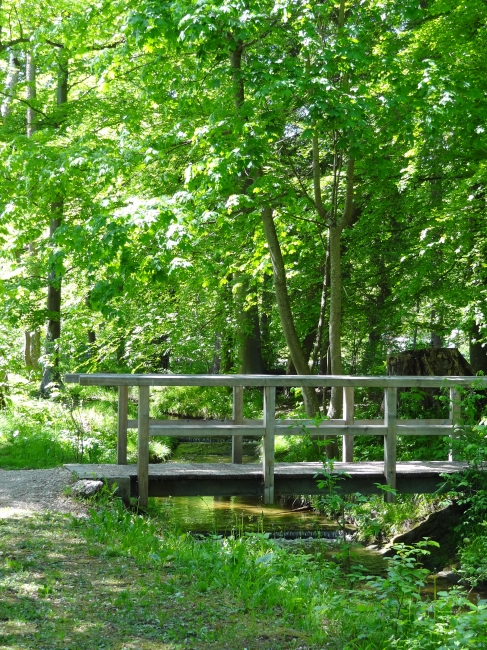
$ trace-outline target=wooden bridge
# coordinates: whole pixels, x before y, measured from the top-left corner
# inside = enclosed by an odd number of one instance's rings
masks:
[[[120,485],[127,495],[138,496],[141,507],[147,505],[148,496],[211,495],[262,495],[265,503],[273,503],[275,492],[286,494],[320,494],[315,476],[324,466],[319,463],[274,463],[275,436],[303,435],[304,430],[315,436],[343,436],[342,461],[334,463],[333,472],[345,472],[349,476],[339,482],[342,492],[379,493],[377,483],[386,484],[401,493],[435,492],[441,480],[440,474],[455,472],[464,468],[467,464],[454,461],[451,449],[448,460],[425,462],[396,462],[396,436],[425,435],[454,437],[461,428],[459,387],[478,386],[487,388],[487,378],[467,377],[385,377],[326,376],[212,375],[105,374],[67,374],[65,380],[69,383],[78,383],[83,386],[115,386],[119,389],[117,465],[67,465],[80,476],[105,478]],[[224,386],[233,388],[233,416],[231,420],[154,420],[149,417],[150,388],[157,386]],[[232,464],[149,464],[149,436],[206,437],[232,437]],[[276,387],[316,387],[342,387],[344,395],[343,418],[316,422],[312,420],[275,419]],[[448,388],[450,398],[450,415],[449,419],[397,420],[397,389],[410,388]],[[358,420],[354,418],[354,387],[384,388],[384,419]],[[381,436],[384,442],[384,462],[353,463],[353,439],[359,435]],[[247,420],[243,418],[243,387],[263,388],[264,403],[263,420]],[[243,436],[263,438],[263,466],[242,463]],[[127,432],[129,428],[138,428],[138,465],[127,465]],[[138,420],[128,420],[128,387],[138,387]],[[393,495],[386,494],[387,500],[393,500]]]

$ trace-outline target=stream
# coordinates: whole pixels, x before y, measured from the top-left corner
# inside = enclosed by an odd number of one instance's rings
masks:
[[[265,532],[279,538],[285,530],[292,539],[281,543],[301,544],[311,553],[317,553],[330,560],[336,552],[337,524],[316,512],[302,508],[303,503],[299,502],[285,506],[280,504],[264,505],[261,498],[253,497],[170,497],[166,498],[149,499],[149,512],[159,518],[163,519],[181,531],[204,535],[214,535],[243,534],[247,532]],[[214,442],[180,442],[169,462],[231,463],[231,443],[219,440]],[[353,563],[364,566],[371,575],[385,575],[389,561],[377,550],[367,548],[355,542],[350,549]],[[438,576],[436,582],[431,575],[422,592],[425,597],[433,597],[434,591],[448,590],[452,587],[452,583]],[[244,442],[243,463],[259,463],[258,446],[253,442]],[[469,596],[472,602],[487,598],[487,592],[472,591]]]

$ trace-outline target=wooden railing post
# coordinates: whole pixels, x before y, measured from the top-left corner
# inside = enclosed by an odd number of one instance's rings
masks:
[[[137,469],[138,479],[138,488],[139,506],[146,507],[148,503],[148,488],[149,456],[149,411],[150,391],[149,386],[139,386],[138,417],[138,465]]]
[[[243,392],[244,388],[240,386],[233,387],[233,424],[238,425],[243,425]],[[243,450],[243,436],[232,436],[232,463],[238,464],[242,464]]]
[[[264,387],[264,417],[263,422],[265,430],[263,449],[263,463],[264,485],[264,504],[272,504],[274,501],[274,459],[275,437],[275,411],[276,387]]]
[[[128,407],[128,386],[119,386],[118,391],[118,423],[117,446],[117,464],[122,465],[127,465],[127,441]]]
[[[384,440],[384,474],[389,487],[395,489],[396,487],[396,441],[397,419],[397,388],[393,387],[385,388],[385,423],[387,430]],[[395,502],[395,495],[386,492],[383,499],[387,502]]]
[[[460,393],[457,388],[450,388],[450,418],[452,421],[453,428],[461,423],[461,400]],[[454,460],[453,440],[458,436],[453,434],[450,437],[450,447],[448,461],[453,462]]]
[[[354,387],[344,387],[343,392],[344,416],[345,424],[349,426],[354,424]],[[342,462],[353,462],[354,437],[350,435],[344,435],[342,438]]]

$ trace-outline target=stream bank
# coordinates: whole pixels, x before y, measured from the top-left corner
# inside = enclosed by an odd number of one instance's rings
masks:
[[[285,498],[278,504],[264,505],[261,498],[241,497],[181,497],[150,500],[149,512],[180,531],[205,536],[241,535],[247,533],[268,533],[273,537],[281,538],[287,536],[297,541],[282,541],[286,544],[296,543],[328,559],[336,554],[337,523],[307,507],[306,497]],[[453,584],[452,573],[442,572],[445,567],[451,566],[455,553],[455,539],[450,533],[458,523],[464,509],[456,504],[452,504],[443,510],[431,513],[425,520],[404,533],[393,538],[389,545],[395,543],[414,544],[426,537],[439,543],[441,548],[431,547],[431,554],[421,559],[424,566],[436,576],[425,590],[426,594],[433,593],[434,589],[448,590]],[[231,462],[231,441],[181,441],[169,462],[216,462],[220,463]],[[352,543],[350,550],[353,562],[363,566],[373,575],[384,575],[393,550],[376,546],[368,547],[358,543]],[[245,441],[243,463],[260,463],[258,443]],[[353,534],[353,527],[348,528]]]

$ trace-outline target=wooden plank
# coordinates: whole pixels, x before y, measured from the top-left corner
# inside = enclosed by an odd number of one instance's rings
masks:
[[[157,463],[149,465],[149,475],[159,477],[161,481],[170,476],[186,476],[197,479],[202,476],[211,476],[230,479],[252,475],[262,480],[263,476],[262,464],[258,463],[239,465],[228,463]],[[458,472],[468,467],[468,462],[453,462],[445,461],[398,461],[396,465],[397,474],[412,475],[440,475],[441,473]],[[124,466],[120,466],[113,464],[79,464],[65,466],[78,474],[81,478],[124,477],[137,478],[137,464],[131,464]],[[346,463],[335,461],[333,471],[349,473],[353,475],[383,475],[383,461],[373,461]],[[291,476],[313,476],[323,467],[321,462],[275,463],[275,474]]]
[[[450,388],[450,417],[452,421],[454,427],[461,425],[461,397],[459,391],[455,388]],[[455,459],[455,454],[453,448],[453,441],[456,437],[453,433],[450,437],[451,442],[450,447],[448,460],[452,463]]]
[[[237,386],[233,386],[233,423],[236,425],[243,425],[243,391],[244,391],[243,387]],[[232,463],[238,464],[242,464],[243,454],[243,436],[232,436]]]
[[[452,426],[452,419],[398,419],[397,422],[398,425],[413,425],[426,426],[433,425]]]
[[[88,374],[65,375],[70,379],[76,377],[78,382],[82,385],[116,386],[120,385],[135,386],[237,386],[260,387],[270,386],[281,387],[297,387],[301,386],[316,387],[327,387],[331,386],[346,387],[394,387],[398,388],[417,387],[446,387],[469,386],[475,383],[482,387],[487,387],[487,377],[450,377],[435,376],[427,377],[405,376],[398,377],[384,376],[367,377],[334,375],[283,375],[279,376],[271,375],[174,375],[152,374],[122,374],[98,373]]]
[[[452,425],[452,419],[397,419],[397,425],[417,425],[421,426],[434,425]],[[384,424],[384,419],[355,419],[354,422],[357,425],[377,425]]]
[[[312,432],[317,429],[316,425],[314,420],[304,419],[276,419],[276,425],[283,426],[299,427],[308,429]],[[325,428],[329,426],[345,425],[346,423],[345,419],[331,419],[327,420],[323,420],[319,426]],[[382,422],[377,420],[378,421],[371,421],[372,424],[379,424]]]
[[[239,437],[244,436],[260,437],[265,434],[265,426],[236,425],[231,424],[227,425],[217,425],[200,427],[191,425],[182,426],[160,425],[153,425],[149,424],[150,436],[198,437],[210,437],[233,436]]]
[[[246,436],[259,437],[265,434],[265,427],[261,425],[210,424],[202,426],[195,424],[171,424],[175,421],[165,421],[169,424],[153,425],[151,420],[150,425],[150,436],[196,437],[219,437],[224,436],[233,437]],[[366,426],[355,425],[348,425],[320,427],[312,430],[316,433],[331,435],[353,436],[364,435],[386,435],[387,431],[386,425]],[[423,435],[440,436],[451,435],[451,425],[418,426],[414,425],[397,425],[397,435]],[[275,424],[275,435],[288,436],[303,435],[302,427],[292,427]]]
[[[263,463],[264,485],[264,504],[272,504],[274,501],[274,460],[275,438],[275,404],[276,392],[275,387],[264,387],[264,421],[265,431],[263,449]]]
[[[127,421],[128,413],[128,386],[119,386],[118,391],[118,422],[117,445],[117,464],[122,465],[127,464],[127,428],[128,419]]]
[[[233,419],[221,420],[182,419],[150,419],[150,426],[162,426],[187,428],[191,427],[200,429],[201,428],[215,427],[221,425],[229,426],[233,425]],[[262,420],[248,420],[243,423],[249,425],[253,425],[263,427],[263,423]],[[138,428],[138,420],[128,420],[128,428]]]
[[[313,429],[313,434],[316,435],[317,433],[327,435],[349,435],[353,436],[358,435],[385,435],[387,428],[384,424],[379,425],[361,426],[355,424],[350,426],[346,425],[319,427]],[[287,436],[290,435],[303,435],[302,428],[298,427],[281,426],[278,423],[275,428],[277,435]]]
[[[431,425],[427,426],[409,425],[401,425],[397,424],[397,435],[421,435],[440,436],[451,435],[452,429],[452,425]]]
[[[345,387],[343,390],[344,419],[347,426],[353,426],[354,422],[354,387]],[[353,436],[348,435],[344,435],[342,441],[342,462],[353,462],[353,455],[354,443]]]
[[[387,483],[390,488],[396,488],[396,443],[397,399],[397,388],[391,387],[385,388],[385,420],[387,428],[387,433],[384,439],[384,473]],[[384,497],[385,502],[394,502],[395,498],[393,494],[385,492]]]
[[[149,495],[154,496],[195,496],[204,494],[227,495],[253,495],[262,494],[263,470],[260,464],[240,465],[226,463],[212,464],[192,464],[165,463],[149,465]],[[441,474],[461,471],[467,467],[467,463],[440,461],[397,462],[397,488],[399,493],[435,492],[442,481]],[[285,494],[320,494],[315,475],[322,467],[322,463],[276,463],[274,470],[275,491]],[[334,471],[347,473],[351,478],[339,482],[342,495],[358,492],[367,493],[379,493],[375,483],[385,483],[383,472],[383,462],[364,462],[349,463],[335,462]],[[137,474],[137,465],[78,465],[64,466],[82,478],[92,478],[107,479],[110,485],[115,482],[134,487]]]
[[[187,435],[187,431],[192,431],[193,437],[204,437],[210,435],[205,429],[213,429],[217,431],[216,427],[227,427],[227,433],[221,433],[217,435],[248,435],[261,436],[263,429],[263,420],[243,419],[243,426],[249,427],[249,435],[244,430],[233,432],[229,429],[233,427],[233,420],[201,420],[197,419],[171,420],[150,419],[150,427],[156,427],[154,435],[178,435],[174,433],[162,433],[164,427],[173,430],[180,428],[182,436]],[[352,425],[347,425],[345,420],[339,419],[322,421],[318,429],[319,433],[338,435],[383,435],[385,430],[384,420],[377,419],[363,420],[354,420]],[[434,420],[397,420],[398,434],[405,435],[450,435],[452,424],[450,419]],[[317,429],[313,423],[307,420],[286,419],[288,420],[276,420],[276,435],[303,435],[303,427]],[[138,428],[138,421],[132,419],[127,421],[127,428],[132,429]]]
[[[139,505],[142,507],[147,507],[148,501],[148,485],[149,449],[149,414],[150,390],[148,386],[139,386],[138,421],[138,459],[137,466],[138,488]]]

